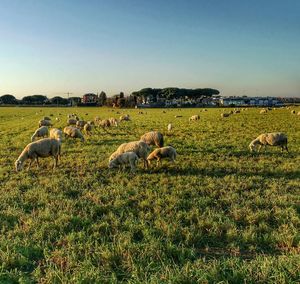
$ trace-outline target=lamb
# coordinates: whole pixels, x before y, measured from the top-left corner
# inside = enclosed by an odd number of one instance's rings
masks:
[[[52,128],[51,130],[50,128],[50,137],[51,139],[55,139],[61,143],[62,141],[62,132],[61,130],[56,128]]]
[[[258,146],[258,153],[263,146],[266,148],[267,145],[272,146],[280,146],[282,151],[285,149],[288,153],[287,141],[288,142],[287,136],[283,133],[280,132],[276,133],[268,133],[262,134],[260,135],[249,144],[249,147],[251,152],[255,150]]]
[[[117,119],[112,117],[113,118],[109,118],[110,125],[113,125],[117,127],[118,125],[118,120]]]
[[[147,158],[148,163],[150,164],[150,161],[156,159],[157,161],[157,166],[161,163],[161,159],[165,158],[169,158],[174,164],[177,155],[176,151],[174,148],[170,146],[165,146],[167,147],[164,147],[156,149],[151,153],[149,155]]]
[[[129,164],[131,168],[131,172],[134,172],[136,169],[137,162],[139,158],[135,152],[126,152],[122,154],[120,154],[113,159],[109,161],[109,168],[114,168],[123,165]]]
[[[122,121],[130,121],[130,117],[129,114],[125,114],[127,115],[121,115],[119,119],[120,123]]]
[[[223,118],[228,117],[231,115],[228,113],[221,113],[221,117]]]
[[[24,149],[18,158],[15,162],[15,168],[17,172],[22,170],[23,168],[24,162],[28,159],[32,160],[30,161],[28,169],[30,168],[33,161],[36,160],[38,169],[39,167],[39,163],[38,159],[39,157],[43,158],[52,156],[53,158],[54,156],[54,168],[57,167],[61,152],[61,144],[55,139],[47,138],[45,138],[28,144]]]
[[[143,159],[145,169],[146,168],[148,167],[147,157],[150,150],[150,148],[145,142],[141,141],[134,141],[132,142],[124,143],[120,145],[116,151],[110,156],[109,161],[110,161],[116,158],[117,156],[126,152],[135,152],[138,157],[142,159]]]
[[[264,114],[268,112],[266,109],[262,109],[260,112],[260,114]]]
[[[86,121],[80,120],[79,119],[76,123],[76,127],[82,129],[86,123]]]
[[[39,127],[44,126],[52,126],[51,121],[49,120],[40,120],[39,123]]]
[[[48,136],[48,127],[46,126],[41,126],[41,127],[37,129],[34,133],[31,138],[31,142],[32,142],[36,139],[35,138],[39,137],[43,137],[43,138]]]
[[[167,129],[169,133],[173,128],[172,124],[170,123],[169,122]]]
[[[164,145],[164,141],[163,136],[160,132],[156,131],[150,131],[152,132],[145,133],[145,134],[141,136],[140,141],[142,141],[149,145],[156,145],[158,147],[163,147]]]
[[[70,126],[66,126],[68,127],[65,127],[63,131],[65,135],[65,137],[78,138],[80,138],[83,143],[85,140],[83,135],[79,129],[75,127]]]
[[[84,125],[84,130],[87,135],[91,135],[92,127],[92,126],[91,122],[89,122]]]
[[[200,119],[200,116],[198,115],[194,115],[190,117],[189,120],[190,121],[196,121]]]
[[[77,121],[76,119],[71,118],[67,120],[67,124],[68,126],[72,125],[76,125]]]

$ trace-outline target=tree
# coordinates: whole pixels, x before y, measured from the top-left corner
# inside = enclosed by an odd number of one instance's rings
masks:
[[[67,105],[69,103],[68,99],[63,98],[59,96],[57,96],[50,99],[51,104],[62,105]]]
[[[31,96],[27,96],[23,97],[22,102],[25,104],[44,105],[43,104],[47,103],[48,99],[46,96],[42,95],[33,95]]]
[[[107,98],[106,93],[103,91],[102,90],[99,96],[99,100],[98,98],[99,102],[99,104],[102,106],[106,104]]]
[[[0,97],[0,104],[17,104],[18,102],[16,98],[12,95],[8,94],[6,94]]]

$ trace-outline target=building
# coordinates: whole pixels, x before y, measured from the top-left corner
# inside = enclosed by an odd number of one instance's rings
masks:
[[[98,102],[98,96],[96,94],[90,93],[86,93],[88,94],[84,94],[82,98],[82,104],[91,105],[89,104],[96,105]]]
[[[272,97],[249,97],[243,96],[245,97],[223,97],[219,99],[220,105],[223,106],[281,106],[283,105],[282,101],[278,98]]]

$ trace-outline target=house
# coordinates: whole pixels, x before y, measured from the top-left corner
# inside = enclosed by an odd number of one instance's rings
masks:
[[[98,101],[98,96],[96,94],[90,93],[86,93],[88,94],[84,94],[82,98],[82,104],[89,104],[87,105],[91,104],[96,105]]]
[[[225,106],[281,106],[283,105],[282,101],[278,98],[272,97],[248,97],[244,96],[242,97],[226,97],[220,98],[220,105]]]

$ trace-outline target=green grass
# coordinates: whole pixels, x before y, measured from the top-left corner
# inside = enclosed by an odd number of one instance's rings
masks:
[[[300,194],[300,117],[292,114],[286,109],[275,110],[261,116],[258,109],[251,109],[227,118],[220,118],[221,109],[210,109],[203,113],[201,109],[163,110],[143,110],[144,114],[138,114],[138,110],[113,110],[106,108],[0,108],[0,283],[114,283],[118,282],[145,283],[299,283],[300,279]],[[91,120],[98,114],[101,118],[118,117],[117,112],[130,114],[133,121],[121,123],[119,128],[110,128],[107,133],[102,130],[87,138],[86,144],[75,140],[63,140],[61,163],[57,169],[52,170],[53,160],[49,158],[40,160],[41,169],[32,168],[18,173],[14,172],[14,162],[28,143],[41,118],[51,114],[62,119],[54,125],[64,128],[68,113],[74,112],[86,120]],[[132,174],[128,171],[108,170],[108,157],[122,143],[139,139],[141,135],[150,130],[158,130],[165,134],[165,144],[170,144],[177,149],[178,157],[175,165],[165,162],[159,167],[152,166],[150,170],[143,169],[141,163],[136,174]],[[281,153],[279,148],[271,147],[259,154],[250,154],[248,144],[261,133],[281,131],[288,135],[290,153]],[[189,123],[187,118],[194,114],[200,114],[200,121]],[[171,134],[166,133],[168,123],[173,123],[174,129]],[[182,114],[182,119],[173,117]]]

